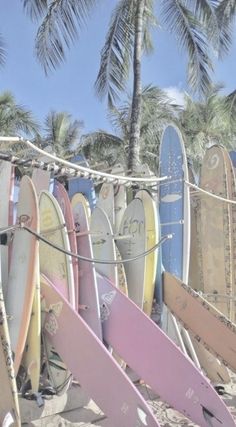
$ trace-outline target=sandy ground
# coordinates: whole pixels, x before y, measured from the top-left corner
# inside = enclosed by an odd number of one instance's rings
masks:
[[[113,427],[108,419],[104,417],[104,416],[97,406],[90,400],[90,404],[82,409],[82,414],[80,409],[80,412],[75,411],[65,414],[57,415],[53,417],[53,420],[43,422],[42,420],[28,425],[53,427],[58,426],[62,427],[66,426],[85,427]],[[139,385],[138,388],[148,402],[154,413],[161,427],[181,426],[188,427],[196,427],[196,425],[190,421],[161,401],[153,394],[149,388],[144,385]],[[230,384],[224,386],[225,390],[225,394],[222,396],[225,402],[232,414],[236,422],[236,375],[234,375]],[[89,411],[93,415],[93,419],[95,414],[98,415],[94,418],[100,419],[94,423],[77,421],[83,419],[83,413],[88,420]],[[226,425],[221,427],[227,427]]]

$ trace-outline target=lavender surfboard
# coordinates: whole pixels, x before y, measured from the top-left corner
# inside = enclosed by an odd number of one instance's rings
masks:
[[[94,263],[84,261],[80,259],[78,260],[79,274],[79,291],[79,313],[96,335],[102,340],[102,334],[100,318],[100,310],[98,296],[96,276],[95,267]],[[78,253],[82,256],[89,258],[93,258],[92,241],[89,232],[89,219],[87,213],[87,202],[83,195],[78,193],[73,196],[71,202],[75,225],[77,230],[77,241]]]
[[[106,343],[112,346],[135,372],[167,403],[197,424],[202,427],[231,427],[235,426],[233,419],[226,406],[209,382],[195,366],[191,360],[182,353],[179,349],[152,320],[151,320],[130,300],[116,288],[105,278],[97,275],[103,330],[103,337]]]
[[[110,423],[113,427],[159,427],[158,423],[145,401],[133,384],[115,361],[102,343],[96,336],[81,317],[75,312],[71,306],[53,285],[49,283],[45,277],[42,277],[41,284],[41,290],[43,298],[46,303],[46,309],[50,310],[46,317],[44,325],[44,330],[53,345],[70,369],[73,375],[90,396],[108,416]]]
[[[72,208],[69,197],[63,185],[59,182],[55,180],[54,183],[53,195],[55,196],[61,208],[64,217],[69,239],[70,249],[72,253],[77,253],[77,245],[75,227]],[[79,279],[78,260],[73,256],[71,260],[72,263],[74,279],[75,306],[78,307],[79,297]]]

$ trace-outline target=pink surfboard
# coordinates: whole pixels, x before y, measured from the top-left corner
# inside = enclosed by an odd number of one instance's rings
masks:
[[[190,358],[186,357],[155,323],[151,320],[129,299],[106,279],[101,276],[98,279],[98,288],[100,301],[103,330],[103,337],[106,343],[112,346],[135,372],[165,401],[175,409],[202,427],[231,427],[235,426],[233,419],[226,406],[209,382],[194,365]]]
[[[57,200],[60,206],[65,219],[65,222],[67,229],[69,239],[70,247],[71,252],[77,254],[77,245],[75,227],[72,208],[69,197],[63,185],[59,182],[55,180],[54,183],[54,188],[53,193]],[[74,279],[75,301],[75,308],[78,309],[79,293],[79,279],[78,260],[74,257],[72,257],[72,263]]]
[[[93,263],[88,262],[81,260],[78,261],[79,269],[79,313],[85,321],[97,336],[98,338],[102,339],[102,334],[100,318],[100,310],[98,296],[96,276],[95,267]],[[93,258],[93,254],[91,236],[89,233],[89,219],[87,214],[88,210],[88,203],[83,195],[77,192],[72,198],[71,202],[74,220],[78,233],[77,234],[77,245],[79,254],[88,258]]]
[[[54,285],[50,284],[45,277],[42,277],[41,284],[42,297],[46,304],[46,311],[49,311],[45,318],[44,329],[46,335],[69,368],[74,376],[91,397],[105,413],[109,419],[111,427],[159,427],[158,423],[145,401],[133,384],[115,361],[102,343],[92,331],[81,317],[57,290]]]

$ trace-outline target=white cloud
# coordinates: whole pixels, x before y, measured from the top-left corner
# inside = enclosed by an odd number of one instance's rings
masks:
[[[164,90],[170,99],[174,101],[171,102],[179,105],[182,106],[186,105],[185,104],[184,95],[186,94],[177,87],[173,86],[174,87],[170,87],[164,88]]]

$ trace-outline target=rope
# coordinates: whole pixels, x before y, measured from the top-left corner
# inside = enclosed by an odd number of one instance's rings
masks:
[[[101,264],[109,264],[114,265],[121,264],[137,260],[144,257],[148,255],[154,251],[167,240],[172,238],[173,236],[174,235],[170,234],[164,236],[160,239],[158,243],[148,250],[132,258],[130,258],[122,260],[102,260],[91,258],[86,257],[69,251],[51,242],[25,225],[21,225],[20,229],[23,229],[27,231],[33,235],[38,239],[42,241],[57,250],[65,254],[70,256],[87,262]]]
[[[103,177],[108,181],[112,181],[117,180],[117,182],[142,182],[151,183],[156,182],[163,181],[167,179],[167,177],[163,177],[159,178],[156,177],[152,178],[140,178],[125,176],[115,175],[102,172],[82,166],[80,166],[60,158],[41,149],[28,140],[24,140],[24,138],[20,137],[0,137],[0,142],[24,143],[40,154],[49,158],[57,162],[66,166],[74,171],[84,172],[88,177],[99,178]]]
[[[193,188],[198,191],[203,193],[216,199],[224,202],[229,204],[233,204],[236,205],[236,201],[234,200],[224,198],[213,193],[207,191],[201,188],[196,185],[189,182],[185,180],[186,181],[184,181],[186,185]]]

